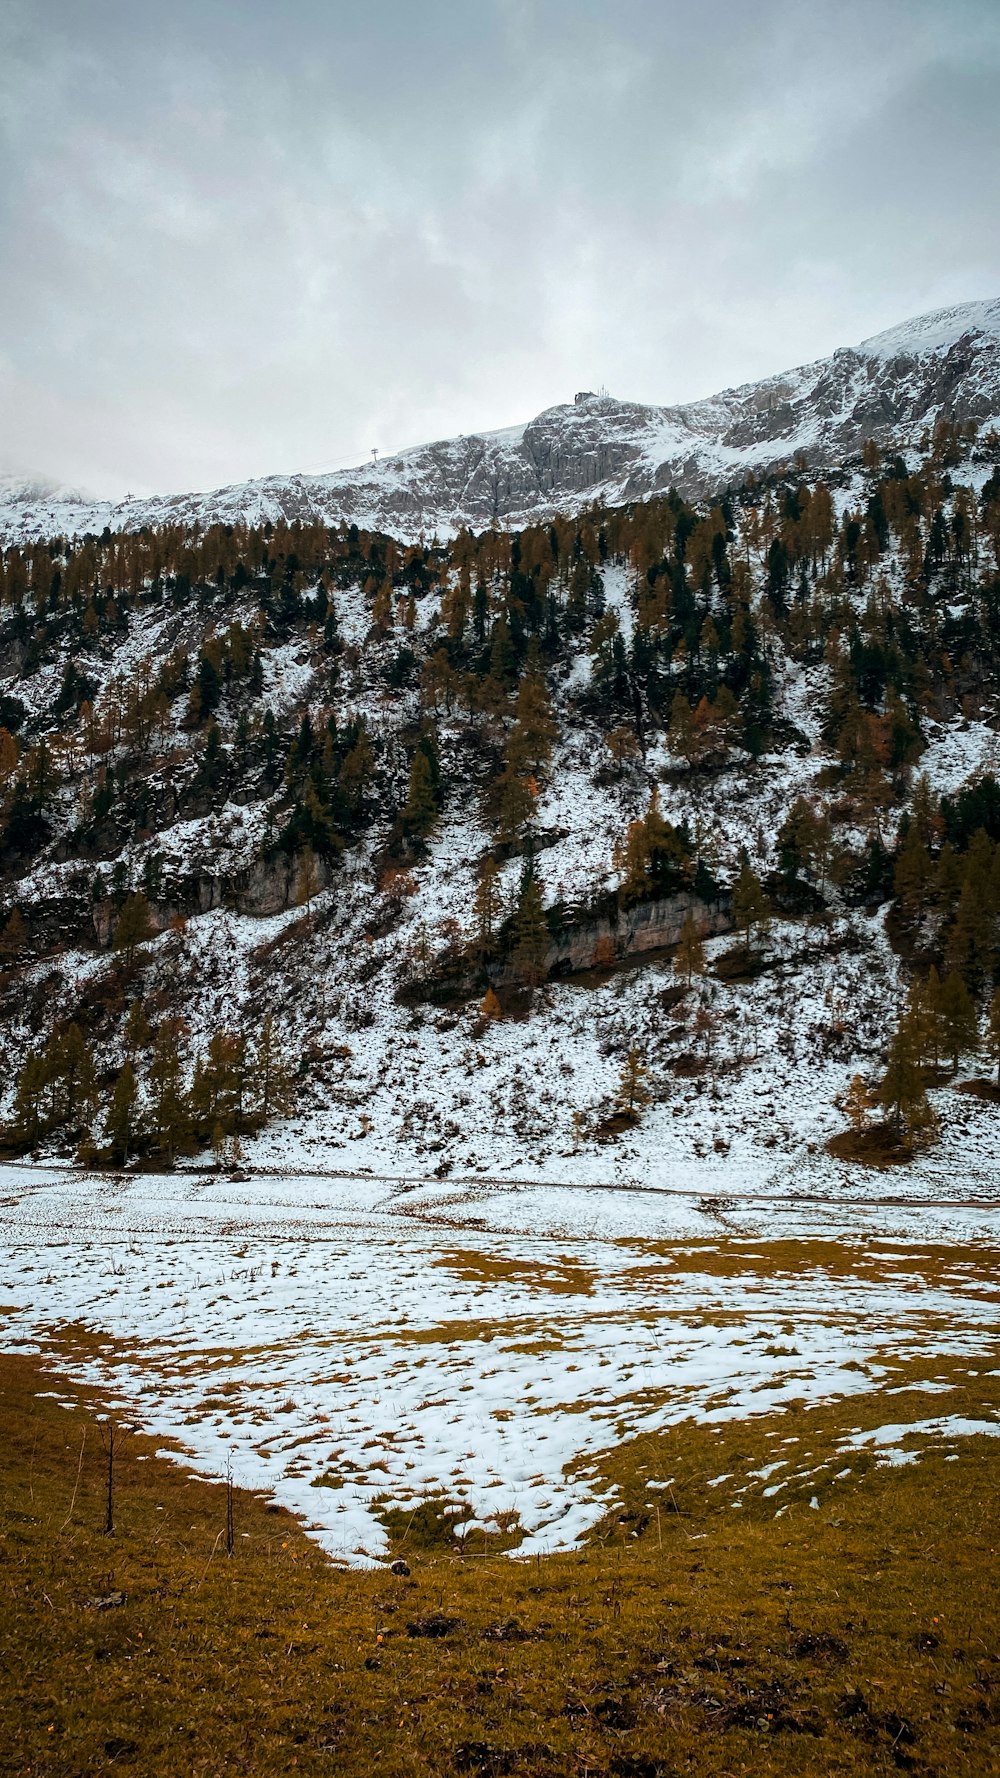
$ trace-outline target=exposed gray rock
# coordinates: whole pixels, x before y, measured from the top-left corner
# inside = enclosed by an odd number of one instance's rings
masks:
[[[20,542],[51,535],[135,529],[144,524],[295,520],[350,523],[407,537],[537,522],[599,501],[615,506],[673,487],[690,499],[706,498],[799,454],[811,468],[839,463],[870,438],[905,446],[942,418],[1000,424],[1000,299],[935,312],[813,364],[682,407],[647,406],[581,391],[571,404],[548,409],[524,426],[433,443],[372,464],[320,476],[275,476],[218,490],[109,503],[50,486],[0,479],[0,542]]]

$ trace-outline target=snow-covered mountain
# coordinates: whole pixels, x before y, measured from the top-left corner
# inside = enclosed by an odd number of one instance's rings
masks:
[[[960,1033],[969,1070],[996,986],[1000,855],[1000,443],[987,436],[996,405],[1000,304],[918,322],[786,379],[719,397],[676,415],[586,399],[519,432],[481,441],[521,475],[532,436],[621,455],[615,490],[660,481],[663,442],[684,424],[717,475],[797,449],[829,452],[830,470],[740,490],[723,512],[642,503],[606,522],[511,539],[491,534],[417,551],[330,531],[203,540],[182,528],[8,561],[0,625],[0,1146],[104,1144],[125,1058],[137,1053],[143,1142],[165,1151],[154,1117],[153,1026],[190,1082],[212,1043],[240,1033],[256,1046],[272,1014],[294,1075],[294,1114],[245,1130],[247,1164],[443,1182],[644,1183],[704,1193],[857,1189],[837,1104],[856,1075],[875,1091],[915,976],[966,977],[978,1000]],[[938,1197],[998,1193],[994,1044],[987,1081],[931,1082],[943,1135],[912,1173]],[[34,1130],[40,1067],[69,1069],[71,1033],[90,1049],[96,1110],[88,1123],[48,1091]],[[947,456],[919,436],[941,412],[987,422],[979,437],[949,435]],[[396,497],[417,487],[465,444],[408,454]],[[917,438],[902,474],[893,449],[849,459],[867,430]],[[216,1137],[201,1084],[177,1139],[192,1149]],[[633,1049],[649,1077],[642,1119],[619,1118]],[[689,916],[705,955],[678,968],[672,957]],[[572,480],[567,456],[546,493]]]
[[[383,461],[319,476],[273,476],[208,492],[108,502],[43,483],[0,477],[0,542],[13,543],[51,535],[135,529],[146,524],[293,519],[349,522],[403,537],[452,534],[462,527],[516,526],[597,502],[621,504],[674,486],[689,499],[701,499],[800,453],[811,468],[826,468],[858,449],[867,438],[914,443],[938,418],[1000,425],[1000,298],[936,310],[803,367],[679,407],[650,406],[584,392],[521,426],[418,446]]]

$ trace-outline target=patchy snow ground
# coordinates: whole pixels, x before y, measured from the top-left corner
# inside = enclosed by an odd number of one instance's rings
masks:
[[[983,773],[1000,774],[1000,736],[982,722],[964,720],[959,725],[933,732],[928,746],[919,763],[919,771],[926,775],[933,790],[939,794],[951,794]]]
[[[335,670],[301,638],[265,652],[263,701],[287,716],[309,697],[317,714],[364,718],[379,744],[383,814],[313,904],[262,921],[217,908],[154,940],[144,952],[142,995],[185,1010],[191,1062],[219,1026],[256,1029],[268,1009],[302,1078],[297,1114],[246,1143],[242,1181],[202,1172],[108,1180],[44,1167],[0,1169],[0,1323],[9,1347],[46,1348],[126,1402],[145,1423],[187,1444],[198,1467],[268,1489],[304,1515],[330,1549],[349,1562],[376,1559],[386,1547],[375,1505],[447,1493],[470,1524],[516,1512],[531,1550],[570,1544],[603,1513],[606,1497],[580,1466],[635,1432],[689,1417],[720,1421],[803,1400],[846,1400],[890,1380],[888,1358],[993,1360],[999,1287],[973,1246],[996,1241],[1000,1180],[996,1104],[935,1088],[942,1139],[909,1167],[880,1176],[832,1160],[824,1143],[844,1123],[834,1104],[855,1071],[877,1079],[906,984],[880,915],[850,910],[833,890],[822,922],[775,923],[759,979],[727,982],[708,971],[682,1000],[669,960],[544,987],[527,1020],[483,1022],[479,1008],[412,1007],[396,996],[408,966],[469,931],[477,865],[491,839],[479,757],[458,714],[437,724],[450,793],[438,828],[396,911],[376,888],[378,856],[408,780],[404,731],[420,716],[417,688],[390,692],[383,669],[401,634],[369,648],[371,597],[356,585],[334,595],[345,655]],[[827,757],[820,732],[831,670],[796,665],[771,644],[776,711],[799,736],[757,763],[737,754],[716,774],[684,772],[662,733],[618,777],[584,698],[591,665],[582,648],[558,691],[562,733],[539,796],[537,870],[546,902],[582,903],[615,882],[614,848],[657,786],[664,815],[688,823],[706,863],[729,879],[743,846],[761,873],[774,866],[776,833],[796,794],[818,794]],[[101,862],[135,885],[154,851],[168,874],[237,872],[263,855],[269,801],[181,821]],[[15,1058],[41,1040],[41,1019],[70,1018],[115,966],[106,955],[67,948],[30,964],[3,1036]],[[188,614],[144,612],[111,656],[97,643],[77,661],[105,695],[195,637]],[[913,1440],[939,1444],[998,1427],[979,1413],[907,1420],[903,1411],[840,1440],[838,1469],[869,1454],[909,1462]],[[1000,766],[1000,742],[989,722],[962,718],[929,732],[920,768],[941,793]],[[610,1145],[599,1139],[631,1045],[643,1056],[651,1097],[638,1126]],[[46,859],[15,885],[23,903],[71,891],[82,866]],[[7,687],[40,715],[59,686],[64,660]],[[631,574],[608,563],[604,595],[628,637],[633,625]],[[792,1265],[777,1242],[838,1243],[858,1264],[826,1265],[819,1250]],[[794,1466],[784,1458],[757,1475],[778,1512]],[[957,1243],[954,1262],[923,1277],[919,1246]],[[868,498],[859,470],[833,492],[838,514]],[[433,595],[418,604],[417,636],[433,639],[440,606]],[[98,1057],[109,1079],[123,1057],[114,1031]],[[872,355],[909,349],[907,333],[867,342]],[[403,486],[406,464],[394,461],[365,476]],[[685,415],[707,436],[726,403]],[[501,870],[509,904],[524,863],[513,857]],[[10,1113],[15,1070],[0,1078],[0,1112]],[[176,706],[161,746],[184,739]],[[725,1252],[748,1262],[718,1270],[711,1259]],[[68,828],[80,784],[62,793]],[[731,941],[707,944],[710,967]],[[684,1242],[705,1257],[678,1264]]]
[[[199,1470],[222,1474],[230,1457],[239,1483],[265,1489],[304,1517],[328,1549],[346,1562],[370,1562],[387,1549],[375,1502],[415,1503],[428,1492],[454,1500],[467,1527],[516,1513],[526,1533],[522,1552],[569,1546],[601,1516],[610,1501],[587,1462],[628,1436],[692,1417],[714,1424],[796,1403],[839,1401],[873,1389],[902,1360],[995,1365],[1000,1282],[978,1244],[997,1239],[997,1218],[983,1207],[808,1204],[776,1195],[769,1201],[576,1186],[500,1187],[304,1176],[233,1180],[214,1174],[110,1178],[49,1169],[0,1168],[0,1311],[7,1350],[45,1349],[74,1374],[105,1387],[154,1432],[182,1441]],[[1000,1427],[993,1417],[908,1423],[902,1416],[855,1440],[890,1455],[913,1431],[938,1444]],[[927,1242],[961,1242],[931,1279],[924,1276]],[[793,1474],[788,1471],[763,1492],[778,1496]],[[812,1242],[790,1258],[785,1239]]]
[[[415,941],[418,920],[471,897],[467,855],[450,827],[408,924],[379,940],[363,936],[370,901],[352,860],[308,916],[297,908],[265,921],[219,909],[153,941],[145,991],[180,984],[189,1020],[191,1054],[203,1050],[213,1029],[255,1024],[270,1009],[284,1031],[291,1057],[308,1042],[316,1064],[303,1082],[296,1114],[243,1143],[250,1166],[281,1175],[316,1172],[448,1182],[518,1181],[651,1187],[720,1196],[761,1192],[849,1202],[888,1188],[894,1196],[1000,1204],[997,1106],[944,1085],[930,1094],[942,1122],[939,1142],[885,1180],[827,1155],[825,1141],[846,1126],[836,1104],[854,1072],[880,1077],[884,1045],[905,992],[899,964],[885,937],[883,916],[851,913],[817,928],[777,923],[768,942],[772,966],[755,980],[726,983],[706,974],[677,1005],[678,978],[667,958],[583,982],[552,982],[537,994],[530,1018],[483,1022],[476,1001],[464,1009],[402,1008],[395,999],[400,954]],[[48,958],[35,965],[34,982],[56,1016],[67,1016],[77,995],[110,966],[103,955],[65,952],[56,971]],[[613,1109],[625,1053],[634,1044],[644,1059],[651,1098],[638,1125],[610,1144],[599,1139],[600,1121]],[[293,928],[299,964],[267,972],[257,951]],[[11,1025],[11,1046],[27,1046],[31,1027]],[[13,1078],[0,1084],[0,1105],[10,1108]],[[731,942],[721,937],[705,946],[711,960]],[[969,1056],[961,1073],[979,1072],[985,1064]]]
[[[360,987],[338,978],[337,959],[358,946],[349,928],[319,926],[305,979],[270,985],[276,1015],[312,1030],[327,1061],[294,1118],[271,1126],[245,1147],[251,1163],[272,1172],[329,1171],[402,1177],[630,1185],[718,1194],[780,1191],[835,1199],[871,1196],[873,1175],[827,1156],[824,1142],[845,1123],[835,1104],[854,1072],[881,1073],[880,1051],[902,997],[898,962],[885,939],[883,917],[858,914],[815,932],[791,925],[775,928],[770,942],[776,966],[754,981],[726,984],[705,976],[683,1004],[664,1007],[663,995],[678,985],[669,960],[656,961],[588,983],[553,983],[537,995],[530,1020],[481,1021],[478,1008],[401,1011],[394,994],[400,938],[395,934],[365,946],[366,980]],[[892,1194],[1000,1203],[996,1105],[943,1086],[931,1094],[942,1120],[942,1137],[933,1149],[891,1175]],[[222,914],[194,923],[199,977],[219,980],[218,1004],[203,990],[206,1019],[227,1017],[226,995],[239,1002],[251,968],[246,955],[260,923]],[[651,1099],[638,1126],[609,1146],[593,1134],[614,1102],[624,1054],[634,1043],[646,1061]],[[711,1064],[700,1074],[677,1072],[680,1056],[705,1053],[695,1033],[699,1013],[711,1019]],[[459,846],[450,867],[457,877],[466,866]],[[727,947],[724,937],[706,945],[711,958]]]

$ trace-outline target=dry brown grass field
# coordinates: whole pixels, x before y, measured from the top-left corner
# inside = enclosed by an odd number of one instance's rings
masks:
[[[710,1427],[689,1423],[623,1444],[599,1466],[620,1502],[580,1551],[523,1561],[480,1543],[457,1549],[436,1504],[387,1520],[410,1575],[335,1567],[290,1516],[250,1493],[235,1495],[235,1553],[225,1555],[226,1489],[190,1475],[180,1450],[171,1456],[138,1428],[126,1437],[116,1471],[114,1534],[105,1535],[105,1464],[100,1425],[107,1403],[31,1356],[0,1360],[0,1772],[73,1778],[119,1769],[145,1775],[323,1773],[345,1778],[436,1773],[477,1778],[676,1778],[680,1775],[914,1773],[924,1777],[1000,1773],[1000,1475],[997,1440],[972,1436],[894,1468],[860,1455],[848,1481],[820,1483],[817,1509],[801,1488],[780,1518],[760,1486],[745,1488],[739,1511],[719,1473],[745,1480],[796,1439],[828,1474],[836,1438],[887,1418],[882,1393]],[[947,1366],[934,1410],[968,1415],[1000,1405],[1000,1377]],[[893,1380],[902,1419],[912,1416],[904,1365]],[[673,1477],[654,1498],[644,1477]]]

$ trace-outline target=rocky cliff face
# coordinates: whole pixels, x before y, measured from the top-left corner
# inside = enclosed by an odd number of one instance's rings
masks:
[[[810,365],[685,406],[655,407],[586,394],[544,412],[525,426],[420,446],[381,462],[323,476],[277,476],[209,492],[108,503],[48,486],[0,479],[0,543],[21,542],[50,535],[135,529],[145,524],[314,520],[351,523],[405,537],[452,534],[465,525],[479,531],[494,523],[512,527],[581,508],[595,499],[617,505],[674,487],[689,499],[703,499],[799,453],[811,468],[826,468],[858,450],[866,439],[913,443],[940,418],[1000,425],[1000,299],[937,311]]]

